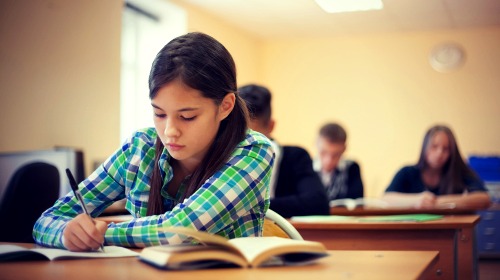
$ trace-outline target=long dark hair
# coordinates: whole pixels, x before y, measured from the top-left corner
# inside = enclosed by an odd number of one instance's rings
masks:
[[[210,36],[202,33],[194,32],[175,38],[162,48],[153,62],[149,78],[150,99],[154,98],[160,88],[172,81],[178,79],[188,86],[201,92],[204,97],[212,99],[216,105],[220,105],[224,97],[229,93],[236,93],[236,100],[233,110],[221,123],[215,138],[206,155],[187,183],[186,192],[180,201],[192,194],[225,163],[237,145],[245,138],[247,127],[248,113],[245,104],[237,94],[236,69],[234,61],[227,49],[219,42]],[[161,191],[163,184],[158,163],[161,154],[165,147],[158,136],[156,142],[154,167],[151,179],[147,215],[161,214],[165,212]]]
[[[426,159],[426,151],[434,135],[438,132],[443,132],[447,135],[449,142],[450,155],[447,161],[444,165],[442,169],[441,179],[439,185],[439,190],[441,194],[445,194],[462,193],[466,187],[464,182],[464,178],[476,178],[477,176],[465,163],[460,153],[455,136],[454,135],[450,128],[444,125],[435,125],[426,132],[422,146],[419,160],[417,164],[418,167],[421,171],[429,168]]]

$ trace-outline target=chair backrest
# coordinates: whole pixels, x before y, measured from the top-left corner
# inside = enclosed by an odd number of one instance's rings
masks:
[[[14,173],[7,186],[4,197],[0,206],[0,222],[2,225],[0,232],[0,241],[15,242],[33,242],[32,233],[34,224],[43,212],[53,205],[59,196],[60,182],[58,169],[53,165],[42,162],[33,162],[22,166]]]
[[[268,209],[265,216],[263,236],[273,236],[284,237],[299,240],[303,240],[303,238],[297,230],[293,226],[293,225],[280,215],[274,211],[270,209]]]

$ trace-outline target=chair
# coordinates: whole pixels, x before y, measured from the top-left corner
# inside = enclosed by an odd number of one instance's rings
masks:
[[[263,236],[275,236],[289,238],[299,240],[304,240],[300,234],[293,226],[293,225],[280,215],[274,211],[270,209],[268,209],[265,216],[264,225]]]
[[[2,228],[0,231],[0,241],[9,242],[26,242],[33,243],[32,233],[34,224],[36,221],[45,210],[52,206],[59,196],[60,184],[60,179],[58,169],[53,165],[42,162],[33,162],[22,166],[15,171],[7,186],[4,197],[0,206],[0,221]]]

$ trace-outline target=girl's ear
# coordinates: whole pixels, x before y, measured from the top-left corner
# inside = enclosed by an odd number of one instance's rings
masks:
[[[232,111],[234,107],[235,103],[236,97],[234,93],[228,93],[223,99],[220,105],[219,104],[218,115],[218,120],[221,121],[225,119]]]

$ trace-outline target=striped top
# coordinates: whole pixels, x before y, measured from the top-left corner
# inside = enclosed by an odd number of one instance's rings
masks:
[[[161,154],[159,164],[163,181],[162,194],[167,211],[160,215],[146,216],[150,188],[149,184],[154,164],[156,131],[153,127],[138,131],[86,179],[78,185],[91,217],[97,217],[113,202],[126,198],[126,209],[135,218],[127,222],[109,224],[105,236],[105,245],[114,245],[136,247],[143,247],[162,244],[175,244],[189,241],[184,236],[156,231],[157,228],[173,226],[189,227],[230,238],[261,235],[265,213],[269,206],[269,183],[274,157],[270,142],[266,137],[259,133],[249,130],[246,137],[236,148],[225,164],[192,195],[179,203],[173,198],[167,194],[168,183],[173,177],[173,170],[169,163],[170,156],[165,148]],[[77,215],[83,212],[73,194],[69,193],[57,201],[54,206],[45,211],[34,225],[33,236],[37,243],[45,246],[64,248],[62,241],[62,234],[68,222]],[[179,192],[184,191],[184,187],[180,186]]]

